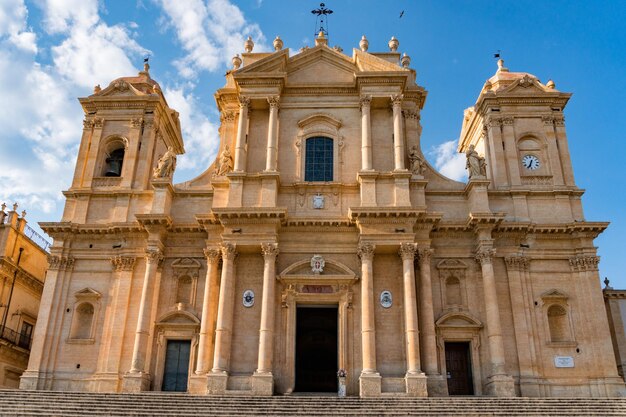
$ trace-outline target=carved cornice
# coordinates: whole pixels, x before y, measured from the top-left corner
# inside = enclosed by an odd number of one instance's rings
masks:
[[[163,259],[163,254],[161,250],[157,249],[146,249],[145,254],[147,263],[150,264],[156,264],[160,263]]]
[[[16,282],[20,283],[25,286],[30,288],[34,291],[40,295],[43,290],[43,283],[44,277],[36,277],[25,270],[19,267],[16,276]],[[11,277],[15,274],[16,266],[9,257],[0,257],[0,273],[8,277]]]
[[[276,243],[262,243],[261,246],[261,251],[263,256],[265,260],[273,260],[275,261],[277,256],[279,253],[278,244]]]
[[[401,244],[400,247],[399,251],[399,255],[403,261],[406,260],[413,260],[415,257],[415,253],[416,255],[417,248],[415,243],[406,242]]]
[[[209,263],[214,263],[220,260],[221,252],[219,249],[215,248],[204,248],[203,251],[204,255]]]
[[[48,255],[48,263],[49,265],[48,269],[51,270],[60,270],[58,271],[71,270],[74,265],[74,261],[75,261],[73,257],[69,257],[52,255]]]
[[[519,256],[509,256],[504,258],[506,263],[507,269],[512,270],[526,271],[529,269],[530,261],[529,257]]]
[[[491,264],[492,262],[493,257],[495,256],[496,250],[492,248],[481,248],[479,249],[478,249],[475,255],[475,259],[482,265]]]
[[[576,272],[593,271],[597,271],[599,262],[601,257],[595,256],[591,256],[581,255],[579,256],[573,257],[569,259],[569,263],[572,270]]]
[[[233,261],[237,255],[236,246],[235,244],[226,243],[222,243],[220,247],[222,254],[223,260],[229,261]]]
[[[372,261],[374,256],[375,249],[375,245],[374,245],[370,243],[360,243],[357,250],[357,254],[363,263],[363,261]]]
[[[117,272],[124,271],[132,271],[134,267],[136,259],[135,257],[123,256],[117,256],[110,258],[113,269]]]

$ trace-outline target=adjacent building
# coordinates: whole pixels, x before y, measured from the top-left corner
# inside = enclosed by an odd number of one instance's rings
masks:
[[[55,239],[29,366],[21,380],[21,388],[94,391],[187,391],[197,394],[241,394],[264,395],[337,390],[337,372],[346,373],[347,394],[373,397],[382,395],[613,396],[625,392],[613,355],[598,274],[599,259],[593,241],[609,224],[585,220],[569,152],[563,113],[570,95],[526,72],[511,72],[499,60],[497,71],[479,88],[477,102],[463,114],[458,151],[467,154],[468,183],[447,179],[427,163],[420,144],[421,116],[427,97],[397,39],[389,40],[389,52],[370,52],[365,36],[350,54],[329,46],[322,32],[312,47],[291,53],[276,37],[273,52],[255,53],[250,38],[214,97],[221,116],[219,152],[215,161],[198,177],[180,184],[171,183],[177,156],[185,152],[179,119],[146,66],[137,76],[120,78],[80,100],[86,117],[75,170],[61,221],[40,224]]]
[[[48,242],[27,225],[25,210],[19,215],[17,204],[13,205],[12,210],[6,211],[6,204],[0,206],[0,388],[18,388],[20,377],[27,366],[31,347],[33,330],[36,323],[47,265],[47,254]]]

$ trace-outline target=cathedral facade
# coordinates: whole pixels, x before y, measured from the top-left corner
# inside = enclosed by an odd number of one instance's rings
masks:
[[[398,40],[391,38],[388,52],[370,52],[365,36],[350,56],[329,46],[322,32],[313,46],[291,55],[278,37],[271,53],[255,53],[250,38],[214,97],[221,115],[219,152],[213,165],[193,180],[173,185],[176,156],[185,152],[179,122],[147,67],[136,76],[120,78],[80,100],[86,118],[74,176],[61,221],[40,224],[54,239],[29,365],[20,382],[23,389],[75,390],[104,392],[187,391],[196,394],[242,394],[263,395],[334,391],[345,386],[348,395],[371,397],[383,395],[612,396],[624,392],[624,382],[617,373],[598,275],[598,258],[593,241],[609,224],[585,220],[569,154],[563,111],[571,96],[527,73],[510,72],[500,60],[497,71],[483,86],[475,104],[464,113],[458,150],[466,154],[469,179],[465,184],[444,177],[426,162],[420,145],[421,119],[427,93],[417,82],[408,56],[398,53]]]

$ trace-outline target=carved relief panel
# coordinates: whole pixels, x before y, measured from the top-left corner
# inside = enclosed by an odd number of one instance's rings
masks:
[[[437,267],[439,273],[441,293],[441,304],[444,310],[455,310],[453,311],[467,310],[466,272],[468,268],[466,264],[459,260],[447,259],[440,262]]]
[[[175,296],[173,302],[184,307],[188,307],[195,308],[196,300],[198,279],[201,266],[201,263],[197,260],[189,258],[180,258],[173,261],[172,266],[173,287],[172,292]]]

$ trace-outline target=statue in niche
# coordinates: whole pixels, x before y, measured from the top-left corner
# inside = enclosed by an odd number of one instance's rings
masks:
[[[469,178],[482,177],[486,177],[486,166],[485,158],[480,156],[475,150],[474,145],[470,145],[466,153],[467,162],[466,163],[466,167],[469,173]]]
[[[176,165],[176,160],[177,158],[174,152],[173,147],[169,146],[165,154],[159,159],[156,167],[153,172],[153,178],[168,178],[172,176],[174,172]]]
[[[425,168],[423,159],[420,155],[418,149],[415,144],[411,149],[409,154],[410,168],[411,172],[415,175],[423,175],[424,170]]]
[[[233,159],[229,149],[228,145],[226,145],[223,150],[219,157],[218,164],[216,170],[216,176],[223,176],[232,171],[233,169]]]

